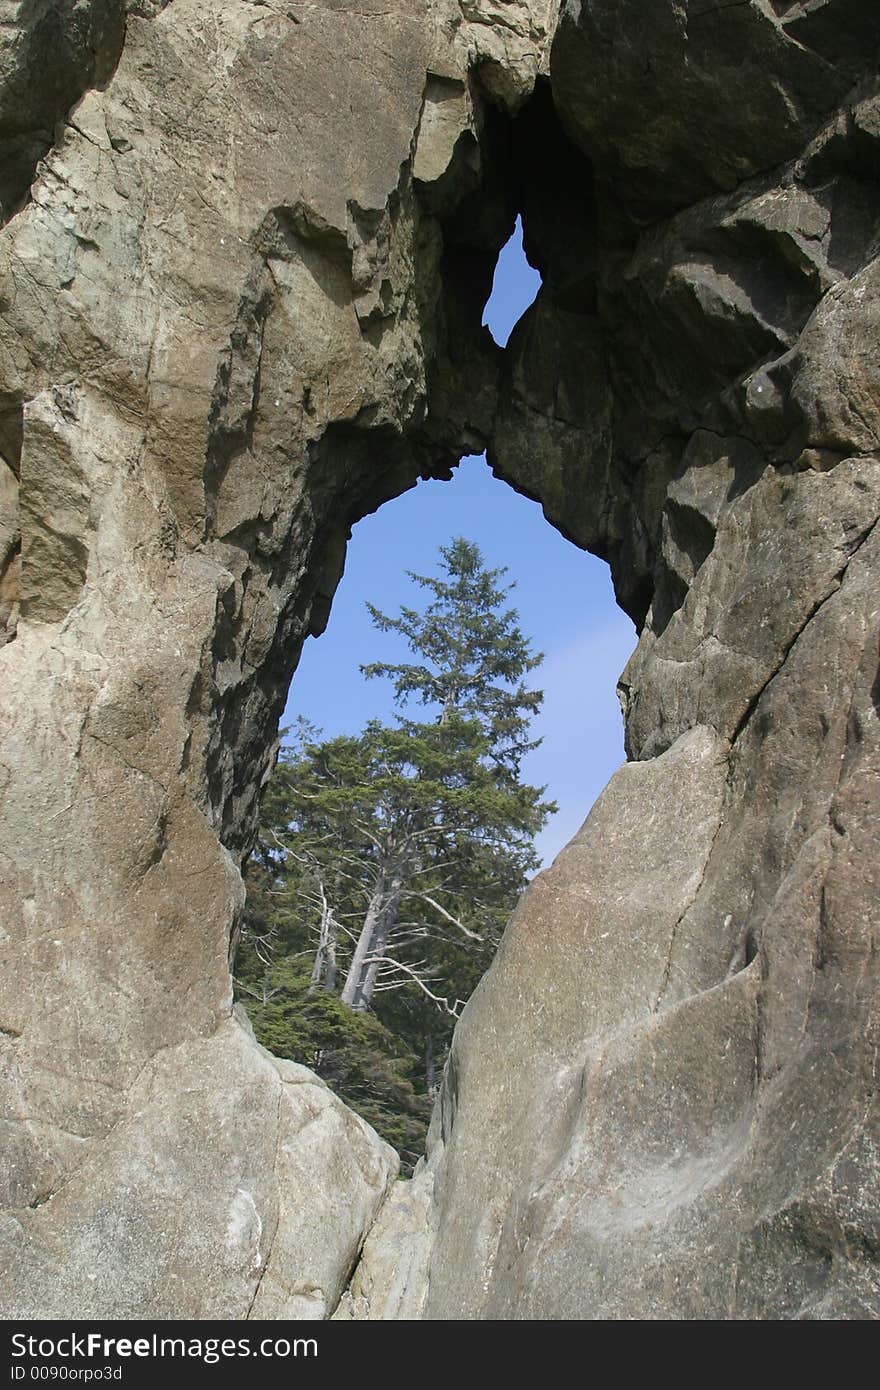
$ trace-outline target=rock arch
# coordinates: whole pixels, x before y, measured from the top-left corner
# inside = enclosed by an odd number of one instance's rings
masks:
[[[657,6],[649,26],[635,0],[555,4],[293,4],[130,3],[119,63],[70,112],[1,238],[2,647],[0,1032],[4,1078],[6,1316],[329,1316],[373,1227],[342,1312],[369,1317],[860,1316],[876,1312],[876,925],[878,380],[876,375],[878,100],[870,62],[879,36],[869,4]],[[497,473],[541,502],[554,525],[610,561],[619,598],[643,631],[623,681],[630,757],[581,833],[526,898],[460,1027],[425,1169],[414,1188],[379,1209],[393,1174],[393,1156],[306,1071],[262,1054],[233,1013],[226,956],[257,804],[298,643],[324,623],[354,519],[484,444]],[[519,211],[545,287],[502,355],[478,329],[495,255]],[[753,103],[722,100],[733,71],[748,76]],[[85,64],[66,76],[68,94],[99,78]]]

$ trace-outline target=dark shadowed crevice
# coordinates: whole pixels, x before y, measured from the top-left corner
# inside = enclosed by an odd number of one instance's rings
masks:
[[[9,220],[24,204],[39,161],[47,154],[55,139],[55,127],[89,88],[104,86],[116,69],[123,47],[126,19],[126,0],[81,0],[76,5],[60,4],[55,0],[35,0],[17,7],[13,41],[4,52],[0,79],[0,224]]]
[[[23,434],[23,409],[19,403],[9,403],[0,410],[0,645],[12,640],[16,633],[20,593],[21,535],[19,508],[21,457]]]
[[[592,164],[571,141],[561,125],[548,80],[540,79],[533,95],[510,124],[510,177],[523,218],[525,251],[529,261],[541,274],[546,297],[563,312],[588,316],[597,312],[597,215]]]
[[[522,213],[524,253],[543,278],[541,291],[512,334],[501,361],[498,404],[487,456],[495,473],[525,495],[541,502],[546,517],[566,538],[610,563],[618,603],[640,628],[650,606],[654,586],[655,536],[638,515],[632,495],[633,480],[615,461],[612,367],[600,312],[599,253],[600,231],[592,163],[569,137],[558,115],[549,83],[540,79],[532,97],[504,127],[494,153],[506,173],[514,207]]]
[[[20,402],[12,400],[5,403],[0,402],[0,457],[16,477],[20,477],[20,468],[23,437],[23,408]]]

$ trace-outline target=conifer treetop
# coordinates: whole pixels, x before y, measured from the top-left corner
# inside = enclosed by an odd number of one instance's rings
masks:
[[[436,710],[439,723],[454,717],[478,720],[490,738],[493,758],[516,778],[522,757],[538,744],[528,739],[529,722],[541,707],[543,692],[527,688],[525,677],[542,663],[543,654],[532,652],[513,608],[503,606],[515,585],[502,583],[508,568],[487,569],[478,546],[460,536],[440,548],[440,575],[430,577],[407,570],[410,579],[433,596],[422,612],[404,605],[396,618],[385,614],[369,602],[366,606],[378,631],[400,633],[419,660],[399,663],[375,662],[360,667],[365,678],[385,677],[393,681],[395,703],[402,709],[412,700]]]

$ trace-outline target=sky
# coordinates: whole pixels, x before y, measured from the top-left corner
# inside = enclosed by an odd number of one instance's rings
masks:
[[[543,744],[522,763],[523,780],[546,788],[560,808],[538,839],[536,847],[547,865],[582,824],[589,808],[624,757],[622,723],[614,686],[637,640],[632,622],[615,604],[608,565],[567,542],[544,518],[540,507],[493,477],[483,456],[469,456],[459,464],[452,481],[422,482],[355,526],[325,635],[308,639],[291,686],[282,727],[303,715],[328,736],[359,732],[369,717],[389,722],[394,712],[389,681],[364,681],[359,668],[362,663],[412,659],[402,637],[377,633],[364,606],[367,599],[391,617],[404,605],[421,608],[425,593],[405,573],[436,574],[439,548],[458,534],[477,544],[488,567],[508,567],[507,582],[516,582],[509,603],[518,610],[522,630],[545,659],[531,679],[545,694],[533,733]],[[500,346],[537,293],[541,278],[524,260],[520,223],[501,254],[483,320]]]

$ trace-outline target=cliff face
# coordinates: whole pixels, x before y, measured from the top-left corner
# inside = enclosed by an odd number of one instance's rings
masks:
[[[0,1046],[3,1050],[4,1316],[329,1316],[368,1237],[342,1317],[860,1317],[879,1313],[877,1123],[878,512],[880,508],[880,97],[875,76],[880,27],[869,0],[723,6],[608,0],[489,3],[417,0],[315,3],[81,3],[74,29],[40,30],[50,6],[20,5],[1,50],[0,140],[8,142],[0,327],[0,817]],[[325,623],[351,523],[390,497],[484,445],[497,474],[541,501],[551,523],[610,560],[619,599],[641,626],[641,642],[621,682],[630,755],[579,834],[525,897],[459,1028],[424,1168],[411,1185],[392,1185],[395,1156],[309,1073],[263,1053],[232,1012],[227,946],[241,900],[240,872],[300,643]],[[518,209],[545,288],[502,354],[478,327],[494,262]]]

